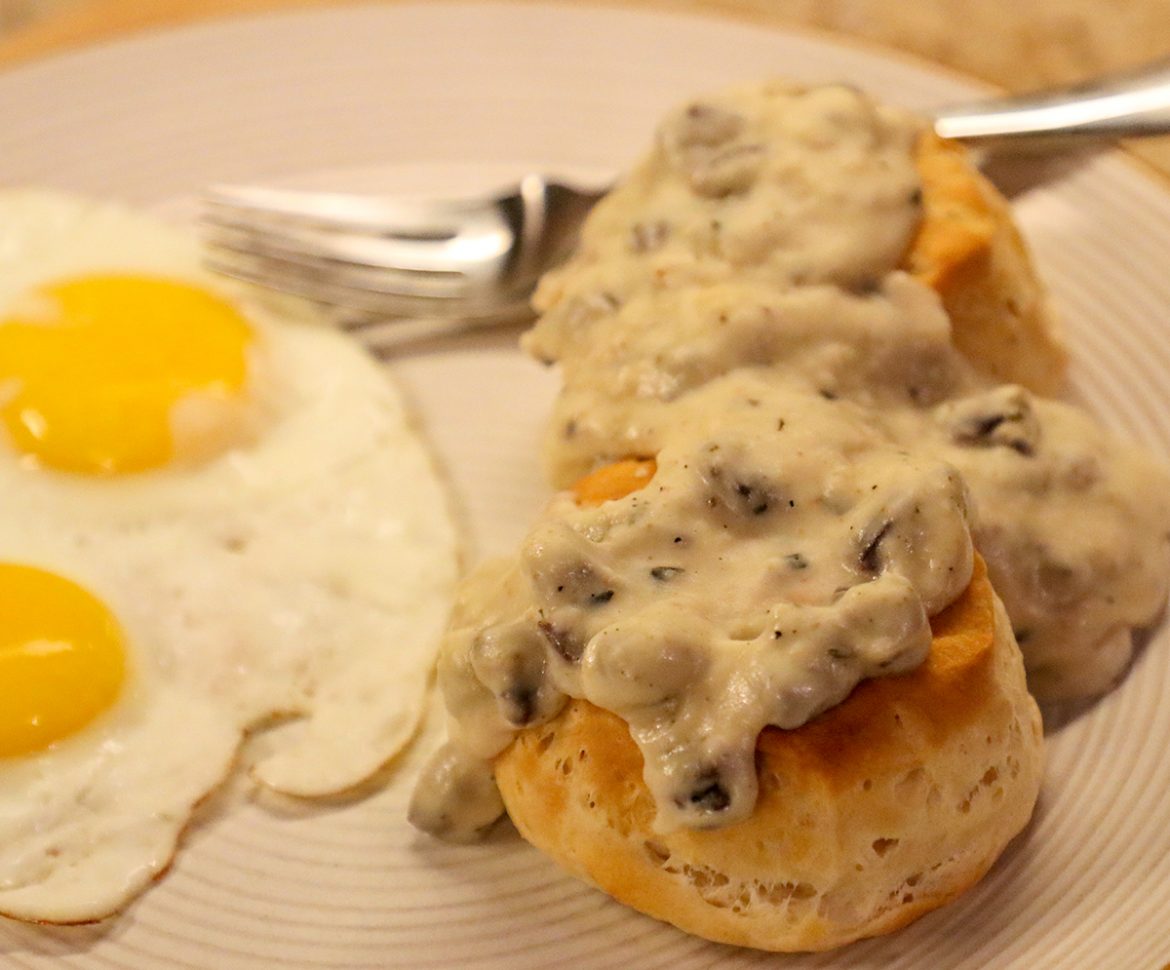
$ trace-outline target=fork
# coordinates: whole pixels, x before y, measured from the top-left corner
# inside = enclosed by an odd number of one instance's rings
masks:
[[[607,190],[577,187],[529,173],[512,189],[487,197],[421,200],[222,185],[207,190],[202,218],[209,267],[223,274],[305,298],[326,308],[338,326],[357,333],[366,344],[377,347],[416,337],[529,318],[529,298],[541,275],[569,255],[584,217]],[[1170,133],[1170,63],[1168,59],[1071,88],[1029,96],[987,100],[944,108],[933,113],[933,129],[942,137],[964,141],[982,152],[1024,154],[1133,137]]]
[[[586,189],[527,174],[513,190],[487,197],[424,200],[220,185],[207,191],[203,216],[208,267],[221,274],[308,299],[328,309],[339,328],[361,332],[363,340],[375,344],[394,338],[402,320],[422,323],[411,330],[423,333],[519,321],[530,315],[528,302],[539,276],[568,257],[585,216],[608,189]]]

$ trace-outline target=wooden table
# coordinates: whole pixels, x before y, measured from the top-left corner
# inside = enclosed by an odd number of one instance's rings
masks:
[[[958,69],[1016,92],[1076,80],[1170,54],[1170,0],[979,0],[973,4],[952,0],[616,0],[624,5],[726,16],[761,24],[814,26],[895,48]],[[0,67],[138,31],[231,14],[336,4],[345,0],[80,0],[0,40]],[[1170,137],[1129,146],[1138,155],[1170,175]]]

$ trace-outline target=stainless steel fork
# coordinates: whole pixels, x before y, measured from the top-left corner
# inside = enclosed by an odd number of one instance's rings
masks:
[[[582,221],[605,190],[582,189],[529,173],[513,189],[486,198],[422,200],[291,191],[257,187],[215,186],[206,193],[204,219],[209,266],[224,274],[307,298],[330,309],[339,326],[358,332],[371,344],[403,336],[518,320],[528,315],[528,300],[541,274],[568,256]],[[941,135],[992,151],[1020,153],[1060,150],[1072,145],[1170,133],[1170,59],[1130,72],[1055,92],[947,107],[934,113],[934,129]]]
[[[540,275],[566,257],[575,243],[578,227],[605,189],[589,190],[552,181],[532,173],[523,177],[516,189],[492,197],[440,200],[419,200],[227,186],[216,187],[207,193],[204,217],[209,267],[227,275],[303,297],[332,309],[341,326],[359,331],[374,327],[382,320],[418,319],[467,326],[513,321],[527,314],[528,300]]]

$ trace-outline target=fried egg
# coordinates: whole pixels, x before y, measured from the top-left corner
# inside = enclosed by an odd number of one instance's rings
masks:
[[[17,918],[51,922],[76,922],[105,916],[144,888],[170,861],[179,834],[195,805],[228,774],[240,734],[213,702],[167,681],[150,667],[148,633],[123,623],[105,601],[67,575],[27,563],[0,562],[0,759],[0,912]]]
[[[407,743],[419,723],[433,656],[457,569],[458,541],[443,483],[385,372],[357,347],[294,305],[260,297],[200,271],[198,242],[183,232],[117,206],[38,191],[0,192],[0,514],[0,914],[54,922],[93,921],[116,910],[166,867],[190,810],[237,763],[260,784],[307,798],[341,792],[367,779]],[[265,727],[262,745],[240,742]]]

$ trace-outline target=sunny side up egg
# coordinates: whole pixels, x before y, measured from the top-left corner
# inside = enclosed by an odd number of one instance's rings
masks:
[[[0,733],[0,915],[62,923],[99,919],[117,910],[167,867],[192,809],[238,765],[272,790],[308,797],[344,792],[376,772],[412,737],[421,715],[434,652],[457,570],[458,541],[446,490],[385,373],[362,351],[291,304],[266,299],[203,273],[196,239],[125,208],[41,191],[0,192]],[[264,728],[263,743],[239,747],[249,732]]]

